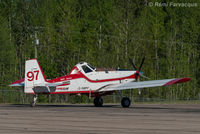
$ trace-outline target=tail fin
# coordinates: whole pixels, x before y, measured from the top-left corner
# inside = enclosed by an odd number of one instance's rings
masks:
[[[27,60],[25,64],[25,81],[24,92],[27,93],[31,93],[35,92],[33,90],[34,87],[39,86],[45,86],[46,80],[46,79],[42,70],[37,60],[38,59],[29,59],[31,60]]]

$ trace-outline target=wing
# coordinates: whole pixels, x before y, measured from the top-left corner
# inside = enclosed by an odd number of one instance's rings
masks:
[[[101,92],[110,91],[121,90],[132,89],[145,88],[152,87],[167,86],[175,84],[182,83],[186,82],[190,80],[190,78],[175,78],[173,79],[156,80],[150,81],[135,82],[131,82],[119,84],[109,85],[105,87],[100,89],[100,90],[97,91]]]

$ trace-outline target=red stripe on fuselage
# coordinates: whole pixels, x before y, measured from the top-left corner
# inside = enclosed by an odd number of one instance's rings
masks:
[[[65,91],[61,92],[55,92],[43,93],[40,94],[72,94],[85,93],[85,94],[94,93],[96,91]],[[32,93],[28,93],[31,94],[35,94],[33,91]]]
[[[67,84],[62,84],[57,86],[62,86],[71,85],[69,83]]]
[[[88,94],[89,93],[93,93],[95,91],[64,91],[62,92],[50,92],[50,94],[73,94],[84,93]]]
[[[46,82],[52,83],[64,81],[76,79],[83,78],[92,83],[96,83],[105,82],[114,81],[128,79],[133,79],[135,78],[135,74],[133,74],[129,76],[118,78],[107,79],[99,80],[92,80],[90,79],[80,72],[77,74],[72,74],[65,76],[60,77],[55,79],[52,79]]]

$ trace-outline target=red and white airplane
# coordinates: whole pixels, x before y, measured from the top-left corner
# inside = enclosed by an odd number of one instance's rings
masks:
[[[101,71],[95,68],[89,64],[85,62],[81,62],[76,65],[75,66],[68,75],[53,79],[47,80],[37,60],[38,59],[31,59],[26,61],[25,66],[25,78],[12,83],[10,86],[24,86],[24,92],[30,94],[34,95],[33,103],[30,105],[35,106],[38,94],[78,94],[76,95],[85,94],[91,97],[95,97],[94,102],[94,106],[103,106],[103,100],[100,96],[111,94],[116,91],[119,91],[129,89],[137,89],[151,87],[168,86],[174,84],[186,82],[190,80],[190,78],[177,78],[160,80],[144,81],[138,82],[139,77],[145,77],[140,71],[144,62],[144,57],[138,71],[131,59],[129,59],[133,67],[137,71],[129,70],[122,70],[118,69],[114,71],[105,70]],[[129,107],[131,103],[130,99],[128,97],[124,97],[120,94],[122,98],[121,103],[122,107]]]

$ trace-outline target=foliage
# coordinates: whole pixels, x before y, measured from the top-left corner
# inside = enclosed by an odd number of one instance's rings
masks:
[[[65,75],[70,71],[75,64],[81,61],[86,61],[97,67],[119,68],[127,68],[132,69],[128,61],[129,56],[133,59],[138,66],[145,55],[146,60],[142,70],[146,75],[152,79],[159,79],[177,77],[191,77],[192,81],[181,85],[176,85],[168,87],[144,89],[141,96],[139,96],[137,90],[125,91],[123,95],[149,98],[174,99],[185,99],[189,98],[198,99],[200,92],[200,81],[199,77],[200,67],[199,61],[200,53],[200,33],[200,9],[199,11],[200,2],[196,1],[198,7],[183,7],[161,6],[150,6],[148,2],[171,2],[168,0],[154,0],[150,1],[142,0],[95,0],[91,1],[87,0],[79,0],[75,1],[67,0],[58,1],[48,0],[27,0],[0,1],[0,57],[0,102],[13,102],[22,103],[30,100],[31,96],[23,94],[19,88],[10,88],[7,85],[16,80],[24,77],[24,66],[25,60],[35,57],[35,38],[39,38],[39,45],[37,46],[38,54],[38,59],[47,78],[53,78]],[[60,95],[55,95],[51,96],[40,96],[39,102],[63,102],[71,100],[72,103],[83,102],[87,102],[87,97],[71,97]],[[8,92],[4,90],[16,90]]]

